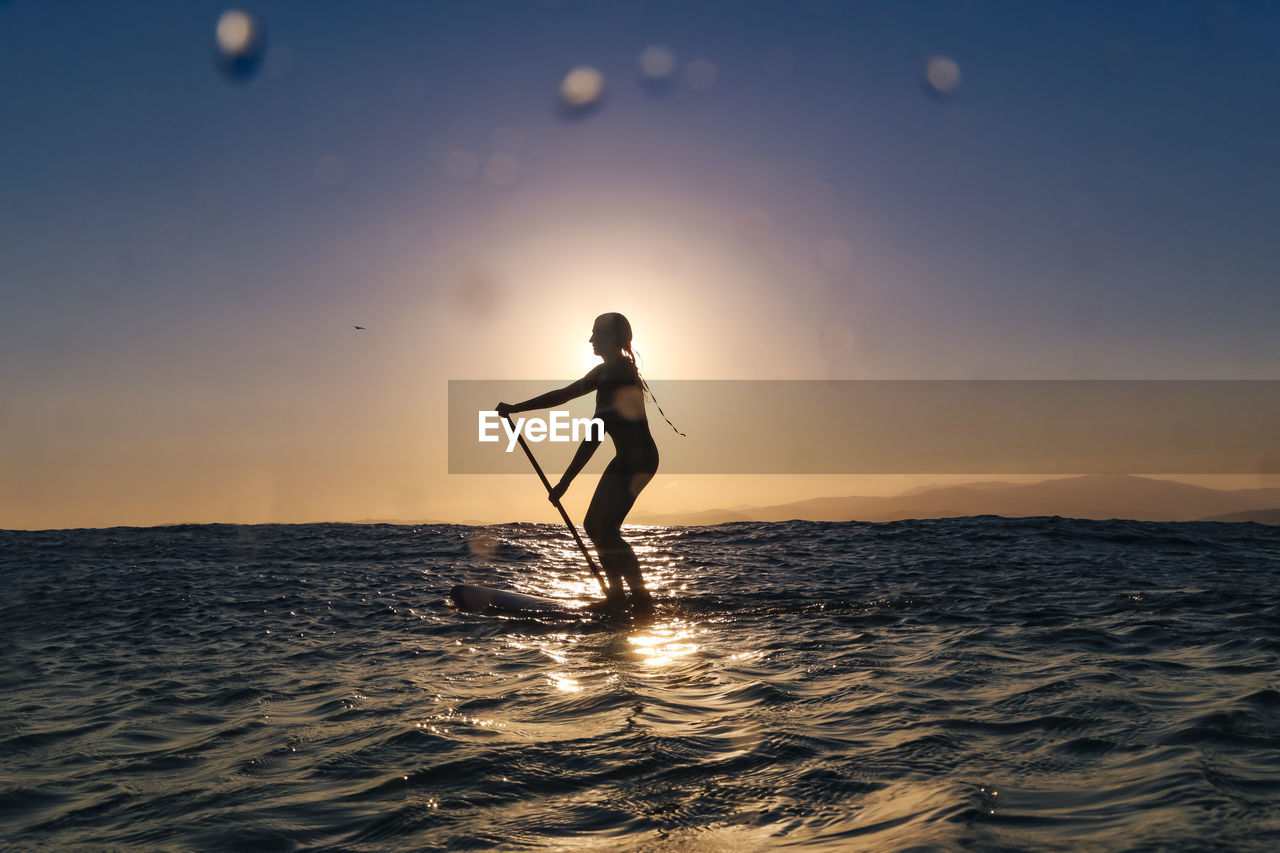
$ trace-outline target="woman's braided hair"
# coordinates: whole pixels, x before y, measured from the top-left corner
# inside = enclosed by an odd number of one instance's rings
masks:
[[[637,355],[632,346],[633,333],[629,321],[622,313],[611,312],[600,316],[597,321],[605,320],[610,323],[614,338],[614,342],[621,350],[624,356],[630,363],[635,370],[643,391],[653,402],[668,424],[678,435],[685,436],[684,432],[679,431],[665,414],[653,393],[641,375],[637,363]]]

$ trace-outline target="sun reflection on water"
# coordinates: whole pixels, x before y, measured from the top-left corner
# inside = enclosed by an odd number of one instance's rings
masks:
[[[570,693],[580,692],[582,689],[577,679],[563,672],[553,672],[548,674],[547,681],[550,685],[563,692]]]
[[[678,659],[691,655],[699,650],[699,645],[693,641],[694,632],[690,623],[678,619],[674,619],[647,626],[642,630],[627,637],[627,641],[646,666],[655,667],[667,666]]]
[[[695,638],[699,631],[691,620],[670,615],[669,601],[688,587],[687,566],[670,548],[664,528],[627,525],[624,533],[639,559],[647,587],[658,601],[658,618],[649,621],[641,620],[622,632],[616,624],[609,629],[619,644],[613,648],[623,659],[613,659],[612,666],[623,664],[626,659],[649,671],[678,664],[705,649]],[[509,545],[534,552],[532,563],[537,569],[526,566],[520,569],[521,590],[563,602],[568,608],[580,607],[603,599],[601,585],[587,569],[581,551],[573,540],[562,535],[552,539],[531,539],[522,531],[513,535],[505,530],[494,535],[492,545],[477,556],[493,556]],[[561,632],[507,639],[507,648],[515,652],[535,652],[550,662],[557,670],[544,673],[544,684],[561,693],[578,693],[595,689],[597,671],[576,669],[583,662],[574,649],[583,637],[573,632]]]
[[[512,537],[503,534],[495,537],[495,543],[510,544],[523,548],[531,548],[538,553],[538,571],[524,575],[529,593],[562,601],[569,607],[578,607],[603,598],[604,593],[600,582],[588,570],[581,551],[571,539],[562,537],[549,541],[531,541],[523,534]],[[624,532],[639,560],[647,588],[660,600],[687,587],[680,562],[664,544],[662,537],[652,534],[666,530],[625,524]],[[593,548],[592,557],[598,570],[600,565]]]

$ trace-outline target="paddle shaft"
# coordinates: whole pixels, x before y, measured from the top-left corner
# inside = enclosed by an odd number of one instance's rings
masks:
[[[553,502],[581,551],[592,573],[600,584],[602,590],[607,598],[609,591],[606,584],[574,524],[558,499]],[[517,433],[517,439],[549,495],[553,488],[526,442],[522,434]],[[513,431],[515,430],[509,414],[505,416]]]

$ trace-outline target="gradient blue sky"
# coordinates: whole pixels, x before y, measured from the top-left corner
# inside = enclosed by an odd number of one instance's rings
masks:
[[[503,479],[444,475],[444,386],[449,378],[574,379],[589,363],[589,322],[601,310],[630,314],[649,376],[671,378],[1274,378],[1280,365],[1280,256],[1273,235],[1280,220],[1280,5],[1258,2],[611,3],[607,2],[247,3],[269,33],[262,68],[250,80],[229,81],[213,62],[213,28],[228,4],[0,1],[0,298],[6,323],[0,342],[0,526],[410,517],[499,519],[546,509]],[[556,108],[559,80],[580,63],[603,72],[607,93],[595,113],[568,119]],[[732,487],[751,502],[863,490],[848,484],[762,481]],[[668,46],[680,63],[672,84],[657,92],[640,85],[638,55],[648,45]],[[924,64],[938,54],[958,63],[962,82],[949,98],[929,93]],[[648,508],[659,512],[715,500],[715,491],[664,485]],[[695,92],[682,79],[692,60],[715,64],[715,86]],[[519,166],[514,183],[491,186],[483,170],[500,153]],[[449,155],[463,150],[479,164],[476,176],[450,174]]]

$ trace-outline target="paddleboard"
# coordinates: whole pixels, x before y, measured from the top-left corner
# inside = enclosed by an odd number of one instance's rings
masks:
[[[563,613],[574,612],[574,608],[568,607],[562,602],[551,599],[510,591],[472,585],[456,585],[450,592],[450,597],[461,610],[479,610],[492,609],[511,612],[556,612]]]

